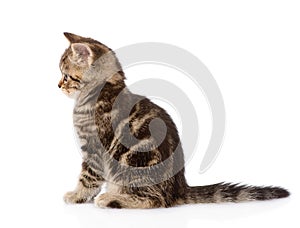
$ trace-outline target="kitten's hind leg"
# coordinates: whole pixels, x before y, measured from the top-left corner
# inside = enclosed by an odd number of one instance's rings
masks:
[[[146,209],[153,208],[164,207],[161,203],[160,201],[147,197],[143,197],[132,194],[121,194],[109,193],[105,193],[100,195],[94,199],[94,202],[97,207],[106,208],[104,207],[114,208],[118,208],[118,209],[122,208],[126,208],[137,209],[135,208]]]
[[[76,189],[74,191],[68,192],[64,195],[64,201],[71,204],[78,203],[82,203],[89,202],[100,192],[102,184],[104,183],[104,178],[96,173],[94,169],[91,167],[85,162],[83,162],[82,165],[82,169]]]

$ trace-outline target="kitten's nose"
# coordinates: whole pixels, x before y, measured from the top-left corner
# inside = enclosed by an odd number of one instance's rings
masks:
[[[58,84],[58,87],[61,88],[61,86],[62,85]]]

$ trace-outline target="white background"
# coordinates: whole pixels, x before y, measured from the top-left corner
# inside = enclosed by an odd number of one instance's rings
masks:
[[[0,227],[119,227],[211,227],[299,227],[299,184],[300,88],[300,29],[300,1],[281,0],[219,1],[101,1],[28,1],[5,1],[0,2],[1,44],[1,82],[1,114],[0,123],[1,157],[0,174],[1,180],[0,197],[1,216]],[[68,44],[62,34],[66,31],[95,38],[114,49],[134,43],[150,41],[164,42],[181,47],[197,56],[210,70],[218,83],[225,101],[227,118],[226,125],[226,135],[220,155],[211,168],[204,174],[199,174],[198,170],[209,134],[210,126],[207,122],[206,105],[199,106],[200,127],[204,140],[199,142],[199,150],[187,167],[186,177],[191,185],[201,185],[224,181],[248,183],[255,185],[280,185],[290,190],[292,194],[290,198],[276,201],[233,204],[190,205],[167,209],[143,210],[121,210],[99,209],[91,205],[65,205],[62,199],[63,193],[74,188],[80,168],[81,159],[74,139],[71,116],[73,101],[64,96],[56,86],[61,75],[58,66],[60,56]],[[138,81],[136,71],[130,69],[126,72],[129,80]],[[159,68],[154,67],[153,72],[159,72]]]

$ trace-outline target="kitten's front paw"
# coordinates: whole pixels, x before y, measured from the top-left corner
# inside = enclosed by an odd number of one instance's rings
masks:
[[[79,196],[77,192],[73,191],[69,192],[68,192],[64,195],[63,199],[64,198],[65,203],[70,204],[80,203],[84,203],[88,200],[87,199]]]

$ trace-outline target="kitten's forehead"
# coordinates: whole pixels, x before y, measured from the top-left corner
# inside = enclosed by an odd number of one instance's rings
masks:
[[[68,57],[71,52],[70,48],[68,48],[68,50],[67,48],[61,58],[59,65],[59,67],[62,73],[63,72],[65,71],[68,70],[70,62],[68,58]]]

